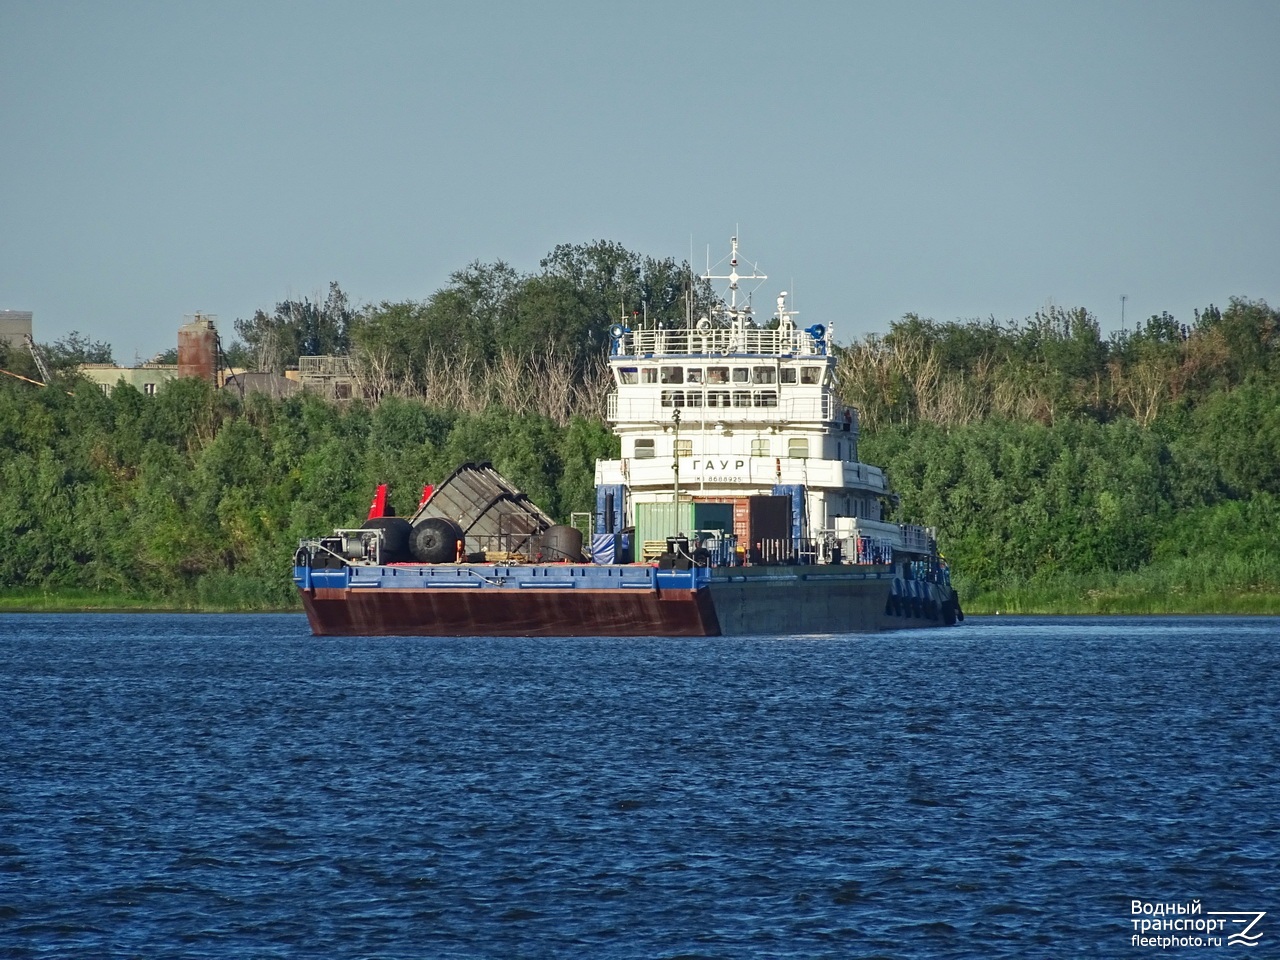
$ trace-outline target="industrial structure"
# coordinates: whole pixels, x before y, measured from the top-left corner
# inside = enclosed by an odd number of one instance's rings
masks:
[[[284,375],[268,372],[248,372],[230,367],[226,362],[214,315],[197,313],[186,317],[177,334],[177,363],[164,363],[158,359],[131,366],[122,366],[112,363],[83,363],[78,372],[109,395],[121,382],[148,396],[154,396],[163,384],[179,378],[197,378],[213,384],[216,388],[238,392],[242,397],[247,394],[264,394],[274,397],[284,397],[305,389],[331,400],[348,400],[361,394],[348,357],[301,357],[299,369],[290,369]],[[8,371],[0,371],[37,385],[50,382],[49,370],[32,334],[32,313],[28,311],[0,310],[0,343],[11,351],[30,352],[40,372],[41,381]]]
[[[80,371],[85,378],[99,385],[104,392],[109,393],[121,382],[133,387],[146,395],[154,395],[162,384],[181,377],[195,377],[221,387],[224,374],[220,359],[219,340],[214,317],[196,312],[179,328],[177,342],[178,364],[148,362],[132,367],[124,367],[112,364],[81,364]]]
[[[33,334],[33,316],[32,311],[0,310],[0,342],[6,345],[13,350],[26,350],[26,338]]]

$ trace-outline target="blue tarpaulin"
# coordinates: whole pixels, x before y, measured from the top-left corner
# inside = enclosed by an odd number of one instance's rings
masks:
[[[599,564],[611,564],[615,562],[615,533],[595,533],[592,538],[591,544],[593,562]]]
[[[599,484],[597,488],[597,498],[594,530],[612,534],[621,532],[625,526],[625,486],[621,484]]]

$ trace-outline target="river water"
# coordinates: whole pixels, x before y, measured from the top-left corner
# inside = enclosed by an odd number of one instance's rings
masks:
[[[0,615],[0,957],[636,957],[1142,957],[1163,951],[1134,941],[1143,920],[1220,915],[1228,934],[1244,926],[1232,912],[1272,911],[1248,932],[1263,935],[1250,956],[1280,956],[1280,619],[973,618],[956,629],[802,639],[313,639],[302,616]],[[1183,952],[1237,952],[1222,939]]]

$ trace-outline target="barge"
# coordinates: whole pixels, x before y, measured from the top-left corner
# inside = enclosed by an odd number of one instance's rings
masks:
[[[801,329],[783,291],[770,320],[758,325],[740,284],[767,279],[754,268],[741,274],[737,238],[732,238],[726,273],[703,278],[728,282],[717,308],[675,330],[644,322],[611,326],[609,366],[614,382],[607,413],[621,446],[621,457],[596,463],[596,510],[578,525],[558,525],[488,464],[465,464],[437,487],[428,487],[412,517],[387,517],[382,487],[362,525],[299,544],[292,571],[312,629],[316,635],[520,636],[671,636],[836,634],[955,624],[964,616],[933,528],[895,522],[890,515],[897,503],[883,470],[858,459],[858,411],[837,399],[831,328],[818,324]]]

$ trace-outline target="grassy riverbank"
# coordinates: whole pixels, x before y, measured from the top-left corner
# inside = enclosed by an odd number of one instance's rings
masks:
[[[977,614],[1120,615],[1216,615],[1280,615],[1280,578],[1274,561],[1231,558],[1209,566],[1193,564],[1183,557],[1177,561],[1147,567],[1131,573],[1062,574],[1046,579],[1007,581],[994,588],[963,599],[965,611]]]
[[[270,606],[203,602],[195,598],[165,597],[142,598],[99,591],[68,589],[64,590],[14,590],[0,591],[0,614],[23,612],[56,613],[116,612],[155,613],[252,613],[297,612],[301,610],[300,605],[283,608]]]

